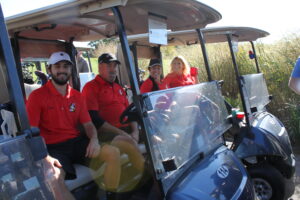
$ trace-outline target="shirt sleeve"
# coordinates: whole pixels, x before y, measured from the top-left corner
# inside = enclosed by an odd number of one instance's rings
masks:
[[[147,80],[143,82],[140,89],[141,93],[144,93],[151,92],[153,86],[151,81],[147,81],[150,79],[147,79]]]
[[[33,91],[30,95],[28,99],[26,104],[26,108],[28,115],[29,121],[31,126],[35,127],[39,127],[39,124],[41,116],[42,108],[42,104],[40,103],[45,102],[41,100],[41,96],[36,92],[38,91]]]
[[[94,87],[92,87],[92,85],[88,83],[84,86],[84,87],[82,91],[82,94],[86,103],[87,109],[88,110],[99,110],[99,106],[97,98],[97,92],[95,90],[97,89]]]
[[[161,83],[162,88],[166,89],[170,88],[169,84],[170,84],[171,79],[170,75],[167,75],[162,81],[162,85]]]
[[[81,124],[83,124],[91,121],[90,115],[89,115],[85,100],[83,96],[81,96],[81,107],[80,114],[80,118],[79,120]]]
[[[105,120],[104,120],[99,116],[98,111],[92,110],[90,110],[88,111],[93,123],[97,130],[98,129],[105,123]]]
[[[297,60],[291,75],[292,78],[300,78],[300,56]]]
[[[190,70],[190,74],[193,78],[194,77],[198,76],[198,68],[194,67],[191,67]]]

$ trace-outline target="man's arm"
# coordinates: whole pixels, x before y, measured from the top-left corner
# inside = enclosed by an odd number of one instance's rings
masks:
[[[118,128],[113,126],[104,120],[100,117],[97,111],[93,110],[89,110],[89,113],[92,120],[99,134],[101,134],[103,132],[107,133],[105,132],[112,133],[122,135],[128,135],[124,131]]]
[[[132,130],[131,135],[134,140],[138,143],[139,139],[139,134],[138,123],[134,121],[135,122],[130,122],[131,130]]]
[[[107,132],[116,134],[128,136],[128,134],[124,131],[112,125],[107,122],[103,122],[105,123],[97,130],[100,132]]]
[[[300,78],[298,78],[290,77],[290,79],[288,85],[290,89],[291,89],[296,93],[300,95]]]
[[[298,58],[295,64],[293,71],[292,71],[288,85],[295,93],[300,94],[300,59]]]
[[[66,186],[64,180],[65,174],[63,169],[61,169],[62,167],[58,160],[48,155],[45,159],[42,160],[44,168],[44,172],[46,180],[50,186],[56,200],[73,200],[75,199]]]
[[[90,141],[87,148],[86,153],[86,157],[93,158],[98,156],[100,152],[100,147],[97,135],[97,132],[95,127],[92,122],[87,122],[83,124],[83,126],[85,130],[86,135],[89,137]]]

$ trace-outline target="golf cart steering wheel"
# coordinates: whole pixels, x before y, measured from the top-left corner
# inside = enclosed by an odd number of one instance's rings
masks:
[[[121,124],[126,124],[133,121],[137,121],[138,123],[139,119],[139,118],[136,107],[135,107],[134,103],[131,103],[123,112],[120,117],[120,119],[119,119]]]

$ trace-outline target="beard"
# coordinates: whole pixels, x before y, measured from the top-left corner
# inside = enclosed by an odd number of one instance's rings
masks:
[[[67,84],[67,81],[68,83],[70,77],[72,76],[70,75],[69,75],[66,73],[60,73],[58,74],[56,75],[58,76],[54,76],[52,73],[52,79],[55,83],[59,85],[63,85]],[[60,78],[58,77],[62,74],[66,75],[65,76],[65,78]]]
[[[107,81],[112,83],[113,82],[114,82],[117,76],[117,74],[115,73],[109,73],[107,80]]]

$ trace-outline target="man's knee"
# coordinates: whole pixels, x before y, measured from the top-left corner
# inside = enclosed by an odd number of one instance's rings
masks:
[[[104,145],[101,149],[101,155],[100,153],[101,158],[105,161],[112,161],[119,160],[120,158],[120,152],[118,148],[111,145]]]
[[[120,143],[118,142],[123,143],[128,144],[128,143],[134,146],[136,145],[136,144],[132,138],[130,137],[125,136],[121,135],[120,135],[116,137],[115,137],[112,142],[112,144],[115,143]]]

